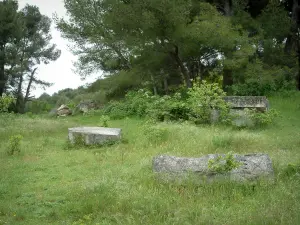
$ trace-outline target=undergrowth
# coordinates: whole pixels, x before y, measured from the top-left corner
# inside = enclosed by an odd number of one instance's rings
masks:
[[[117,127],[122,129],[123,141],[112,145],[88,147],[84,146],[76,147],[67,151],[63,151],[69,127],[101,125],[100,116],[96,113],[90,116],[78,116],[54,119],[7,114],[0,116],[0,224],[28,225],[35,224],[49,224],[53,225],[68,224],[197,224],[226,224],[230,225],[243,224],[300,224],[300,181],[299,114],[300,95],[289,99],[276,97],[270,99],[271,107],[281,112],[281,116],[275,118],[276,122],[263,129],[235,129],[231,127],[218,125],[198,125],[188,122],[174,122],[166,121],[162,123],[155,121],[148,122],[143,118],[129,118],[118,120],[111,118],[108,122],[109,127]],[[257,153],[267,153],[272,160],[275,173],[275,182],[270,184],[262,181],[255,184],[227,182],[211,183],[197,185],[190,183],[179,184],[173,183],[163,184],[156,179],[152,169],[152,160],[154,156],[165,154],[182,157],[199,157],[209,154],[223,154],[231,151],[238,154]],[[10,143],[9,138],[15,135],[23,136],[20,147],[22,153],[9,156],[6,152]],[[227,164],[218,165],[221,171],[233,169],[235,162],[229,157]]]

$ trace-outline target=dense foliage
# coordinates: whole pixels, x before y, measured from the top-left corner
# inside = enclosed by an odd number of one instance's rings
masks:
[[[92,0],[66,0],[65,4],[68,14],[68,19],[56,18],[56,25],[65,37],[73,43],[72,50],[80,58],[76,65],[79,73],[84,77],[93,72],[101,70],[104,74],[104,78],[91,85],[86,92],[101,91],[105,99],[116,99],[123,96],[130,90],[144,88],[151,89],[154,94],[166,95],[174,93],[184,86],[190,88],[194,85],[192,80],[198,79],[222,84],[224,90],[236,95],[269,95],[278,91],[294,89],[299,85],[299,66],[296,58],[300,59],[298,52],[299,40],[297,31],[299,7],[297,1],[263,1],[243,0],[239,1],[221,0],[175,0],[160,1],[152,0],[133,0],[129,1],[115,0],[96,1]]]
[[[227,122],[228,118],[229,107],[224,100],[225,92],[216,84],[209,84],[205,82],[200,83],[194,83],[194,86],[187,92],[177,92],[172,95],[166,95],[161,97],[153,94],[151,92],[142,89],[136,92],[129,92],[123,101],[113,101],[108,104],[100,112],[113,118],[118,119],[124,118],[130,116],[146,117],[156,121],[185,121],[189,120],[198,123],[212,123],[211,116],[214,110],[218,111],[220,115],[219,122]]]
[[[51,84],[42,80],[38,76],[38,68],[40,64],[46,64],[57,59],[60,55],[60,51],[56,49],[56,45],[50,43],[52,38],[50,34],[51,23],[51,19],[41,14],[38,7],[28,4],[21,10],[18,9],[18,2],[14,0],[4,0],[0,2],[0,96],[5,93],[9,93],[17,99],[10,109],[16,112],[23,113],[25,110],[25,106],[34,96],[31,95],[31,91],[35,86],[47,87],[51,85]]]
[[[13,104],[15,101],[15,99],[11,96],[3,94],[5,95],[1,96],[0,97],[0,113],[3,112],[7,112],[11,104]]]

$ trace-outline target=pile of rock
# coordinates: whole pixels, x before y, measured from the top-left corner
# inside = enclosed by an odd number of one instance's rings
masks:
[[[61,105],[56,111],[56,115],[59,116],[65,116],[72,115],[72,111],[69,107],[65,105]]]
[[[97,104],[94,101],[90,100],[85,100],[87,101],[83,101],[79,103],[76,107],[75,111],[77,112],[86,113],[97,108]]]

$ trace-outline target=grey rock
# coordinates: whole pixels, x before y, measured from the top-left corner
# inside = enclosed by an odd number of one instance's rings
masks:
[[[167,181],[173,180],[184,181],[191,176],[197,179],[195,180],[200,183],[204,181],[210,182],[219,180],[223,179],[240,182],[251,181],[255,181],[259,179],[272,180],[274,179],[274,173],[271,159],[269,157],[267,154],[257,153],[258,154],[233,155],[237,162],[241,164],[238,168],[232,170],[224,174],[219,174],[211,170],[208,165],[209,164],[209,160],[214,159],[221,155],[217,154],[211,154],[198,158],[177,157],[173,156],[166,156],[162,155],[153,158],[153,170],[158,176],[160,178]]]
[[[269,104],[268,99],[264,96],[227,96],[223,99],[229,104],[230,110],[229,114],[232,118],[232,125],[239,127],[246,127],[244,126],[250,127],[254,125],[254,121],[252,121],[249,115],[246,111],[243,110],[248,109],[252,109],[256,110],[261,113],[263,113],[269,110]],[[211,113],[211,122],[216,124],[219,120],[220,114],[218,110],[214,109],[213,109]]]
[[[66,105],[62,105],[57,109],[56,114],[57,112],[57,116],[67,116],[72,114],[72,110],[67,106]]]
[[[244,108],[252,109],[256,109],[263,112],[267,111],[269,108],[269,103],[267,98],[265,97],[267,96],[227,96],[223,98],[230,106],[230,108],[235,109],[246,109]]]
[[[88,101],[83,101],[79,103],[76,107],[76,110],[82,113],[86,113],[89,112],[89,111],[97,108],[97,106],[95,102],[90,100],[86,100]]]
[[[85,144],[87,145],[102,144],[108,141],[117,141],[121,139],[121,129],[119,128],[114,128],[94,127],[78,127],[74,128],[69,128],[68,131],[68,136],[69,140],[73,145],[76,141],[77,136],[78,137],[82,138]]]
[[[220,115],[220,111],[215,109],[212,109],[211,114],[211,118],[210,119],[212,123],[217,123],[219,121]]]
[[[255,125],[254,121],[252,120],[247,112],[243,110],[236,109],[232,109],[230,110],[230,114],[232,117],[232,125],[236,126],[237,127],[251,127]]]

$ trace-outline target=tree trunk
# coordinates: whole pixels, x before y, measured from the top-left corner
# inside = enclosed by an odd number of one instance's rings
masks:
[[[19,113],[24,113],[24,100],[22,92],[23,76],[21,73],[19,80],[19,82],[17,92],[16,108],[16,112]]]
[[[188,71],[184,65],[182,61],[179,56],[178,47],[179,46],[174,45],[175,49],[175,52],[170,52],[171,55],[179,67],[182,74],[184,78],[185,84],[188,87],[186,88],[190,88],[192,87],[192,83],[190,77],[190,75]]]
[[[298,0],[293,0],[292,18],[291,33],[287,38],[285,45],[285,53],[290,54],[294,53],[293,52],[297,54],[298,64],[298,74],[296,77],[296,79],[297,89],[300,90],[300,48],[298,28],[298,20],[299,20],[298,16],[299,4]]]
[[[234,72],[230,69],[223,69],[223,89],[224,91],[228,91],[228,86],[229,86],[233,85],[233,81],[232,72]],[[231,0],[225,0],[224,7],[224,15],[227,17],[229,17],[233,15],[233,11],[232,4]],[[228,54],[231,55],[231,53]]]
[[[297,11],[299,7],[298,0],[293,0],[292,15],[291,20],[292,18],[291,33],[292,34],[288,35],[285,45],[285,52],[289,54],[291,54],[293,50],[296,50],[297,46],[297,40],[296,36],[297,32]]]
[[[155,79],[151,73],[151,78],[152,82],[154,95],[158,95],[157,87],[156,84]]]
[[[299,38],[297,41],[297,51],[298,67],[298,73],[296,77],[295,76],[296,83],[296,87],[299,91],[300,89],[300,47]]]
[[[29,99],[30,91],[31,87],[34,77],[35,73],[37,69],[36,67],[31,73],[29,80],[28,86],[27,87],[25,96],[24,101],[24,105],[26,104]]]
[[[5,49],[4,45],[0,45],[0,97],[4,94],[5,90],[5,88],[7,80],[5,74]]]
[[[169,90],[168,81],[166,76],[164,76],[163,82],[165,94],[168,95],[169,94]]]
[[[225,0],[224,5],[224,15],[227,16],[232,16],[233,14],[232,4],[231,0]]]
[[[228,86],[234,85],[233,84],[232,70],[228,69],[224,69],[223,72],[223,89],[224,91],[228,91]]]

